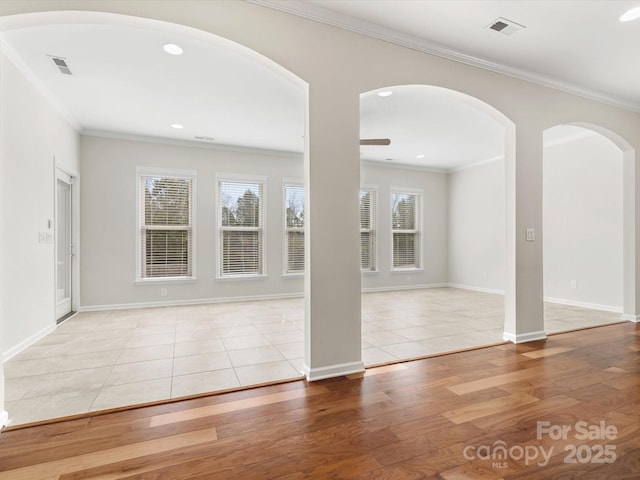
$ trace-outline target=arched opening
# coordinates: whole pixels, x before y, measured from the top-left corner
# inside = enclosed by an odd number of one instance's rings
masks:
[[[628,286],[624,271],[628,261],[624,246],[625,231],[634,230],[634,222],[625,217],[626,202],[625,197],[625,150],[630,150],[628,144],[610,132],[588,124],[557,125],[544,131],[543,203],[545,331],[549,333],[571,330],[620,321],[625,301],[625,291]]]
[[[368,366],[502,342],[505,322],[504,296],[505,288],[505,225],[506,213],[505,158],[514,155],[507,145],[514,144],[512,122],[482,101],[456,91],[425,85],[402,85],[377,89],[361,94],[361,138],[366,139],[390,139],[390,144],[361,146],[361,237],[363,362]]]
[[[3,357],[6,376],[6,407],[14,424],[299,377],[304,351],[304,270],[300,271],[299,250],[287,248],[287,185],[304,186],[306,83],[264,56],[216,35],[179,25],[133,17],[91,12],[50,12],[1,18],[3,66],[3,136],[17,161],[10,170],[18,177],[30,171],[30,185],[15,184],[15,199],[28,210],[4,216],[8,225],[23,225],[20,215],[38,224],[39,246],[30,241],[31,225],[2,245],[8,271],[17,273],[10,283],[4,282]],[[73,306],[79,313],[56,328],[54,311],[54,240],[49,235],[56,222],[53,204],[52,157],[58,167],[72,175],[76,203]],[[179,44],[184,55],[172,57],[162,50],[167,43]],[[27,125],[44,134],[34,143]]]

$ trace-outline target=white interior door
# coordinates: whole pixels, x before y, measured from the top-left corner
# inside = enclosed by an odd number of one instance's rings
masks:
[[[71,293],[72,265],[72,243],[71,198],[72,184],[71,177],[63,172],[57,170],[56,191],[56,210],[55,227],[56,283],[55,287],[56,293],[56,318],[61,319],[72,311]]]

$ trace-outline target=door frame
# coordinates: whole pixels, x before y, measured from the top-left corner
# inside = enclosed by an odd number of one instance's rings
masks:
[[[55,164],[54,184],[53,233],[53,246],[54,276],[53,280],[54,298],[54,318],[57,324],[78,310],[77,297],[78,290],[77,285],[78,278],[77,245],[77,214],[78,210],[76,176]],[[69,211],[69,218],[70,244],[74,250],[74,254],[70,259],[69,274],[70,272],[70,304],[69,311],[62,314],[58,314],[57,287],[57,283],[58,261],[57,257],[58,237],[58,183],[60,180],[70,185],[70,194],[69,198],[71,203]]]

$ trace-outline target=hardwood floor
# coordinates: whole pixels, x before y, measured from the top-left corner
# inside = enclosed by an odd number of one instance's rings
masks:
[[[310,383],[299,381],[143,408],[82,417],[34,427],[6,429],[0,435],[0,479],[22,480],[119,479],[394,479],[494,480],[499,479],[640,479],[640,325],[625,323],[551,336],[547,341],[517,345],[509,344],[370,369],[364,374]]]

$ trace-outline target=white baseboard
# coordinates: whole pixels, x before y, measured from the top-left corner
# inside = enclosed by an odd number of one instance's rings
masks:
[[[35,343],[56,329],[56,323],[40,330],[18,344],[10,348],[2,354],[2,361],[3,363],[9,360]]]
[[[511,342],[517,344],[546,339],[548,337],[544,331],[539,331],[537,332],[532,332],[524,334],[515,334],[507,332],[503,332],[503,340]]]
[[[503,290],[480,287],[453,283],[449,283],[444,285],[451,288],[455,288],[486,293],[500,295],[504,295],[505,291]]]
[[[623,308],[616,306],[599,304],[584,302],[545,296],[543,299],[546,302],[557,304],[580,307],[582,308],[619,313],[623,313]]]
[[[623,315],[622,313],[621,318],[624,321],[628,321],[636,323],[639,323],[640,321],[640,315],[624,314]]]
[[[341,376],[364,372],[365,370],[362,360],[357,362],[354,362],[339,364],[316,368],[310,368],[305,364],[302,369],[302,373],[304,374],[308,381],[314,381]]]
[[[79,307],[79,311],[84,312],[96,311],[115,310],[144,308],[163,307],[187,305],[196,305],[222,303],[229,303],[250,301],[263,300],[269,300],[295,298],[300,298],[304,297],[304,293],[293,293],[291,294],[257,295],[252,296],[232,297],[210,298],[200,299],[172,300],[152,302],[141,302],[122,304],[115,304],[99,305],[83,306]]]
[[[172,306],[187,305],[194,305],[251,301],[296,298],[304,298],[304,292],[294,293],[246,296],[179,300],[171,300],[148,302],[137,302],[121,304],[89,305],[79,306],[77,310],[81,312],[115,310]],[[443,283],[435,284],[406,285],[365,288],[361,289],[363,293],[391,291],[449,287],[449,284]]]
[[[9,422],[9,418],[8,413],[7,411],[1,411],[0,414],[0,429],[6,426],[8,426]]]
[[[623,312],[622,307],[609,305],[577,301],[566,299],[545,296],[542,301],[546,302],[571,306],[581,307],[581,308],[619,313]],[[450,283],[445,285],[452,288],[455,288],[486,293],[501,295],[505,294],[504,290],[486,288],[461,284]],[[630,320],[634,322],[638,320]]]
[[[263,300],[270,300],[294,298],[303,298],[305,293],[295,293],[247,296],[237,297],[227,297],[196,299],[178,300],[171,300],[148,302],[137,302],[121,304],[87,305],[78,307],[79,312],[101,311],[144,308],[208,304],[241,302]],[[368,293],[390,291],[422,289],[447,287],[449,285],[445,283],[438,283],[436,284],[404,285],[398,286],[378,287],[366,288],[362,289],[362,293]]]
[[[361,291],[363,293],[370,293],[390,291],[408,290],[425,289],[436,288],[440,288],[450,286],[445,283],[436,283],[434,284],[406,285],[394,286],[376,287],[362,288]]]

